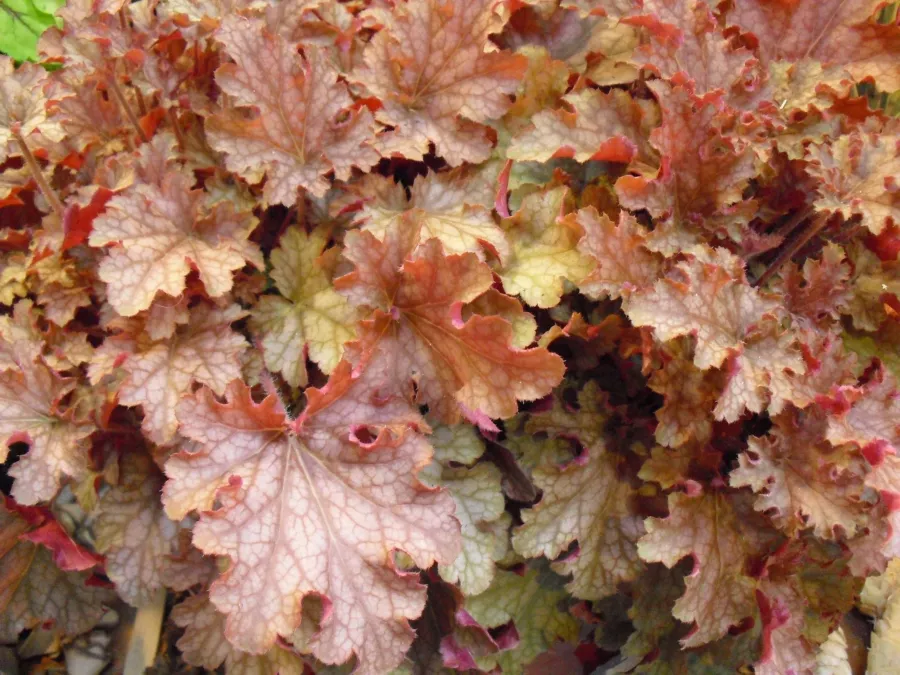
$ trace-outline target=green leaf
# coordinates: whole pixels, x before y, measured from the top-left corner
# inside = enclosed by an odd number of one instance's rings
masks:
[[[17,60],[35,60],[37,56],[37,42],[42,33],[48,28],[54,25],[61,27],[62,21],[55,16],[55,12],[65,4],[65,0],[0,0],[0,51]]]

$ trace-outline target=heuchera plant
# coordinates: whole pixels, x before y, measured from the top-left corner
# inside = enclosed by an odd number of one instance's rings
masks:
[[[9,493],[0,515],[0,638],[8,643],[42,623],[70,637],[91,630],[116,595],[137,608],[168,592],[167,658],[232,674],[327,672],[675,673],[850,674],[844,616],[855,610],[865,578],[881,575],[900,548],[900,262],[900,125],[889,113],[900,85],[900,29],[895,8],[877,0],[289,0],[71,0],[39,42],[40,65],[0,59],[0,431]],[[879,618],[868,672],[890,673],[900,612],[900,569],[867,588],[865,608]],[[73,533],[58,509],[61,499],[75,502],[90,524]]]

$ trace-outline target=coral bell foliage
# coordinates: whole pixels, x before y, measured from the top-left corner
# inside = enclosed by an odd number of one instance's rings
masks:
[[[589,672],[600,665],[620,673],[850,673],[842,618],[855,609],[865,578],[881,575],[900,550],[900,124],[861,92],[900,90],[900,31],[895,12],[876,0],[287,0],[71,0],[37,45],[40,65],[0,59],[0,429],[8,495],[0,514],[0,635],[7,644],[41,624],[72,638],[91,629],[116,597],[138,608],[165,590],[169,600],[160,658],[229,673]],[[75,500],[90,522],[91,537],[76,537],[57,516],[60,499]],[[877,650],[893,649],[887,622],[871,640]]]

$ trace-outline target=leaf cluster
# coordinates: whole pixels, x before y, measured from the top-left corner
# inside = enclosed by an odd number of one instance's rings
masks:
[[[853,672],[854,634],[845,629],[856,606],[875,617],[870,673],[896,662],[900,515],[900,124],[892,115],[900,78],[900,27],[896,12],[875,0],[642,0],[138,0],[72,0],[62,9],[0,0],[0,22],[33,10],[51,19],[36,48],[41,65],[0,57],[0,432],[8,497],[0,511],[0,640],[12,644],[28,630],[52,630],[63,644],[92,630],[116,597],[138,608],[165,594],[169,601],[158,666],[244,673],[705,673],[812,674]]]

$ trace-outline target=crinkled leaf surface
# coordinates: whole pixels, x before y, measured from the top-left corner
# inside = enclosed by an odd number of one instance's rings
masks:
[[[513,243],[511,256],[500,272],[500,277],[507,292],[521,297],[526,304],[541,307],[552,307],[559,303],[566,279],[578,285],[593,269],[594,262],[580,250],[578,244],[584,235],[581,222],[564,216],[566,189],[558,188],[550,191],[535,193],[526,197],[514,215],[502,224]]]
[[[375,319],[364,327],[367,340],[383,341],[403,373],[416,380],[419,398],[439,417],[451,422],[460,419],[460,406],[490,418],[511,417],[517,410],[516,400],[532,400],[543,396],[560,381],[564,368],[561,358],[541,348],[519,349],[512,345],[513,329],[502,317],[472,315],[463,323],[453,313],[463,303],[474,300],[491,286],[491,270],[473,254],[445,255],[438,240],[430,239],[417,250],[418,226],[405,219],[387,234],[383,243],[367,232],[348,234],[345,255],[357,265],[355,271],[337,280],[336,284],[354,304],[376,310]]]
[[[682,87],[673,88],[663,83],[652,83],[651,88],[658,97],[662,111],[662,125],[652,132],[650,140],[662,156],[658,177],[624,176],[616,182],[616,191],[623,205],[631,210],[646,209],[656,218],[672,218],[675,223],[688,219],[702,220],[740,199],[743,187],[754,174],[754,158],[740,142],[721,135],[712,123],[717,111],[713,105],[696,99]]]
[[[56,493],[64,476],[79,477],[86,468],[87,439],[95,429],[92,425],[77,423],[57,405],[73,389],[75,381],[61,378],[40,361],[24,362],[18,367],[0,372],[0,454],[5,461],[8,445],[17,440],[26,440],[31,448],[10,470],[9,474],[16,479],[11,494],[20,503],[29,505],[52,498]]]
[[[150,307],[158,291],[177,298],[185,288],[185,278],[192,268],[197,270],[207,292],[212,297],[222,296],[233,287],[232,274],[249,261],[261,266],[258,252],[246,240],[258,222],[250,213],[235,211],[229,203],[206,207],[204,192],[190,189],[192,180],[177,170],[164,174],[159,184],[140,184],[113,198],[106,206],[106,212],[95,220],[89,242],[96,247],[114,244],[99,267],[99,277],[108,283],[107,292],[110,302],[122,316],[132,316]]]
[[[53,19],[56,0],[34,0],[53,24],[38,41],[41,67],[0,57],[0,435],[11,508],[29,522],[0,529],[2,584],[4,644],[24,660],[55,619],[79,634],[43,655],[37,669],[77,668],[72,651],[94,640],[97,592],[59,569],[90,569],[105,554],[104,582],[134,605],[163,598],[174,609],[156,669],[268,673],[623,672],[662,675],[833,675],[846,672],[859,643],[851,613],[864,578],[881,573],[900,552],[900,300],[897,167],[900,31],[894,4],[875,0],[284,0],[69,0]],[[859,603],[878,622],[869,669],[888,671],[896,649],[889,590],[874,608],[867,592]],[[32,0],[0,0],[0,44],[5,22]]]
[[[193,509],[205,511],[194,531],[194,544],[205,553],[230,556],[233,566],[211,587],[211,600],[228,618],[224,634],[235,647],[260,655],[270,649],[278,635],[290,635],[299,625],[302,598],[311,593],[323,596],[331,608],[312,644],[313,654],[327,663],[342,663],[355,654],[362,672],[383,672],[398,664],[413,637],[406,620],[417,617],[423,609],[424,591],[412,575],[398,573],[393,569],[392,550],[403,550],[419,565],[427,568],[435,559],[450,564],[459,552],[459,525],[452,516],[454,508],[450,495],[421,486],[415,475],[430,459],[431,449],[415,427],[423,423],[417,412],[391,388],[390,362],[378,354],[354,372],[346,361],[336,369],[325,389],[307,389],[308,407],[296,421],[289,421],[272,395],[257,405],[244,385],[232,384],[225,403],[218,403],[207,388],[180,404],[181,433],[199,445],[174,456],[165,466],[169,479],[163,495],[167,513],[177,520]],[[368,442],[358,436],[366,428],[375,440]]]
[[[24,629],[34,627],[45,621],[51,621],[65,634],[76,635],[92,628],[104,613],[103,604],[114,599],[109,590],[95,586],[86,586],[87,572],[64,572],[54,564],[51,552],[46,548],[21,539],[28,529],[27,523],[5,507],[0,506],[0,610],[0,638],[5,642],[15,642],[19,633]]]
[[[773,300],[764,297],[745,281],[742,274],[736,278],[723,267],[696,259],[677,266],[675,273],[658,281],[651,290],[631,297],[625,310],[635,325],[652,327],[659,340],[669,340],[680,335],[694,335],[696,339],[694,362],[701,369],[720,366],[730,353],[741,352],[748,329],[762,319],[765,313],[772,311],[778,306]]]
[[[544,493],[537,507],[523,512],[523,525],[514,532],[513,545],[517,552],[527,557],[535,557],[542,554],[553,560],[575,540],[579,549],[555,565],[556,572],[574,575],[567,589],[578,598],[597,600],[616,592],[619,582],[632,580],[641,567],[635,544],[644,531],[642,519],[629,512],[630,485],[618,480],[614,458],[606,453],[602,444],[595,444],[586,450],[586,456],[574,458],[567,466],[535,470],[533,477],[535,483]]]
[[[851,392],[851,397],[846,406],[839,413],[828,420],[827,438],[832,444],[853,443],[863,446],[871,444],[884,443],[895,449],[900,445],[900,425],[897,421],[897,415],[900,408],[900,396],[895,378],[881,369],[867,384]]]
[[[591,160],[627,163],[637,156],[642,148],[647,152],[643,122],[643,111],[635,100],[620,90],[613,90],[607,94],[597,90],[585,89],[579,92],[567,95],[563,100],[571,107],[571,112],[565,108],[540,112],[532,118],[533,127],[513,138],[507,154],[510,159],[543,162],[555,157],[571,157],[580,162]]]
[[[661,562],[670,568],[686,555],[694,558],[694,571],[686,578],[686,591],[674,605],[674,616],[687,623],[696,623],[696,630],[681,641],[685,647],[697,646],[722,637],[729,628],[753,613],[755,606],[755,582],[743,572],[747,554],[744,538],[738,528],[736,517],[728,501],[721,494],[700,495],[674,494],[669,497],[669,516],[665,518],[651,518],[645,521],[647,532],[637,544],[640,557],[649,562]]]
[[[97,549],[106,555],[106,573],[115,584],[118,592],[129,604],[139,607],[150,601],[153,595],[163,584],[163,575],[177,538],[179,526],[167,517],[159,500],[163,477],[148,455],[137,452],[131,452],[122,457],[118,484],[110,489],[102,498],[94,528]]]
[[[717,26],[716,20],[706,3],[689,0],[661,0],[644,3],[643,16],[629,21],[648,26],[652,43],[642,45],[633,56],[635,62],[665,78],[679,83],[689,82],[698,95],[714,92],[730,94],[749,70],[753,54],[745,48],[733,48]]]
[[[816,208],[829,212],[838,212],[848,218],[855,214],[861,214],[865,227],[877,234],[890,224],[900,224],[900,196],[897,185],[900,174],[900,132],[895,128],[884,133],[855,133],[843,136],[828,146],[810,146],[811,172],[821,180]]]
[[[806,0],[790,3],[771,3],[764,0],[751,0],[736,7],[727,14],[728,23],[753,33],[759,39],[761,55],[767,60],[796,60],[807,58],[843,65],[858,81],[872,75],[889,90],[897,88],[900,84],[895,68],[890,67],[900,47],[895,31],[872,25],[869,20],[881,4],[875,0],[826,0],[822,2]]]
[[[502,559],[507,553],[508,543],[509,516],[505,512],[505,503],[501,487],[501,474],[497,468],[489,464],[479,464],[472,468],[458,467],[444,469],[435,484],[448,490],[453,497],[456,505],[456,516],[461,525],[462,546],[459,556],[450,564],[440,565],[438,569],[442,577],[450,583],[458,583],[464,595],[476,595],[486,590],[490,585],[495,573],[495,561]]]
[[[431,173],[416,179],[411,187],[408,200],[402,186],[373,175],[365,185],[368,200],[362,211],[363,227],[382,240],[395,219],[405,212],[412,211],[421,223],[420,236],[422,240],[438,238],[447,253],[483,252],[483,242],[489,244],[503,260],[509,255],[509,244],[505,234],[495,223],[491,215],[489,205],[494,196],[485,192],[477,177],[448,173]]]
[[[327,242],[326,236],[318,229],[308,235],[298,228],[290,228],[281,238],[279,247],[271,253],[272,268],[271,275],[281,296],[269,295],[261,298],[252,315],[252,325],[262,338],[262,346],[266,365],[270,370],[282,373],[290,386],[303,386],[306,382],[305,352],[326,373],[333,372],[343,353],[343,345],[354,337],[357,313],[344,297],[334,290],[327,267],[321,257]]]
[[[214,148],[225,154],[227,167],[254,183],[266,175],[265,197],[270,203],[294,204],[301,187],[321,197],[329,186],[323,176],[332,170],[338,178],[347,179],[354,165],[367,169],[379,159],[370,144],[374,141],[372,117],[367,110],[350,112],[347,120],[338,119],[353,103],[344,84],[337,79],[337,74],[324,55],[313,47],[302,57],[291,42],[266,28],[262,21],[234,15],[224,19],[216,35],[235,63],[222,65],[216,73],[216,82],[241,105],[252,110],[252,116],[236,109],[208,118],[207,133]]]
[[[412,158],[422,158],[431,142],[452,167],[466,162],[481,162],[489,158],[490,146],[483,123],[501,117],[511,105],[509,95],[514,93],[527,67],[525,56],[487,50],[489,35],[503,29],[499,3],[495,0],[476,0],[464,3],[447,3],[440,0],[411,0],[395,11],[378,16],[386,24],[365,48],[363,66],[352,75],[381,101],[383,106],[376,114],[378,121],[396,128],[381,139],[382,152]]]
[[[119,394],[120,402],[125,405],[141,405],[144,412],[142,427],[151,440],[163,444],[171,442],[177,431],[176,410],[181,397],[189,393],[194,382],[203,384],[222,395],[228,383],[239,378],[241,374],[239,356],[247,345],[243,336],[231,330],[231,324],[245,314],[237,305],[223,309],[204,307],[195,308],[190,324],[164,340],[156,341],[139,340],[134,352],[128,355],[123,366],[128,376],[122,384]]]
[[[519,637],[519,643],[513,649],[485,659],[487,667],[496,662],[504,672],[521,673],[524,666],[558,639],[569,641],[574,639],[577,633],[577,623],[571,615],[558,606],[565,596],[552,573],[531,569],[520,575],[513,572],[498,572],[491,587],[485,593],[466,599],[465,609],[481,625],[488,628],[501,626],[512,620]]]
[[[45,88],[48,84],[49,75],[42,67],[26,63],[15,69],[12,58],[0,54],[0,161],[7,158],[10,143],[16,134],[24,138],[38,130],[50,140],[62,140],[63,131],[58,124],[50,120],[46,110],[47,100]],[[12,151],[17,155],[22,151],[17,148]],[[0,8],[0,14],[4,14],[5,6]]]
[[[187,662],[192,665],[213,671],[224,664],[226,675],[301,675],[304,670],[302,659],[281,646],[274,646],[266,652],[258,655],[240,651],[230,644],[225,635],[225,616],[217,610],[205,593],[189,597],[173,608],[171,618],[175,624],[186,629],[177,644]]]
[[[590,297],[609,297],[614,299],[630,295],[634,291],[644,289],[656,282],[660,268],[660,256],[649,250],[646,245],[646,233],[631,215],[623,211],[617,224],[604,214],[599,214],[592,206],[578,211],[575,216],[585,233],[578,246],[579,250],[596,260],[596,268],[579,283],[579,290]]]
[[[817,420],[779,419],[777,431],[766,437],[750,437],[748,451],[739,456],[739,467],[731,473],[732,486],[749,486],[760,495],[755,502],[756,510],[770,514],[778,525],[791,535],[811,526],[815,535],[824,538],[835,538],[837,531],[852,537],[860,526],[862,513],[860,502],[862,487],[861,481],[851,475],[836,476],[838,470],[823,452],[821,435],[817,435]]]
[[[714,409],[715,418],[733,422],[746,410],[758,413],[767,409],[772,414],[778,414],[784,407],[786,398],[791,398],[793,385],[790,375],[803,376],[806,370],[806,365],[796,345],[796,336],[790,331],[781,332],[773,322],[766,323],[746,341],[742,353],[731,356],[725,367],[728,372],[727,381]]]

